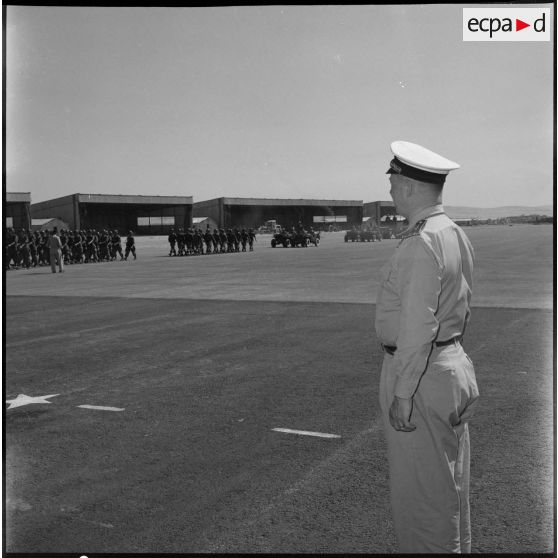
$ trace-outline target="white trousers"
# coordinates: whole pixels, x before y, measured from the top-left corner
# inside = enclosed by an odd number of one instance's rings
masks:
[[[58,265],[60,273],[61,272],[63,271],[63,260],[62,251],[59,249],[55,251],[51,250],[50,251],[50,263],[52,272],[55,273],[56,271],[56,265]]]
[[[414,395],[411,422],[417,426],[414,432],[397,432],[389,422],[389,409],[392,403],[395,383],[394,357],[386,353],[383,363],[380,384],[380,401],[387,439],[392,513],[395,530],[401,553],[471,553],[471,536],[469,502],[470,450],[467,420],[472,416],[479,395],[473,365],[461,346],[457,344],[433,349],[427,368]]]

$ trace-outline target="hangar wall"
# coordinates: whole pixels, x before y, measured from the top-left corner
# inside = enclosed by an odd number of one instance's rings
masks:
[[[375,223],[379,225],[381,218],[387,215],[396,215],[394,203],[389,201],[376,201],[363,204],[363,217],[371,217]]]
[[[349,228],[362,222],[363,211],[362,206],[362,201],[338,200],[315,200],[295,199],[291,200],[246,198],[218,198],[194,203],[194,217],[209,217],[219,224],[220,228],[242,227],[247,228],[256,228],[264,224],[268,220],[275,220],[284,227],[289,228],[302,222],[305,227],[318,227],[313,217],[326,217],[343,216],[347,218],[344,226]]]
[[[80,228],[74,205],[75,201],[75,195],[71,195],[49,200],[42,202],[31,204],[31,215],[33,219],[44,219],[57,218],[69,224],[71,229],[75,229]]]
[[[30,193],[25,193],[5,192],[4,217],[4,226],[7,228],[13,228],[17,230],[23,229],[28,230],[31,228],[31,220],[30,207],[31,197]]]
[[[130,230],[139,235],[151,235],[168,234],[168,230],[172,227],[190,227],[192,222],[192,198],[179,196],[140,196],[89,194],[75,194],[68,196],[31,205],[31,213],[34,218],[59,218],[69,223],[71,229],[94,229],[98,230],[107,229],[112,230],[116,229],[123,233]]]

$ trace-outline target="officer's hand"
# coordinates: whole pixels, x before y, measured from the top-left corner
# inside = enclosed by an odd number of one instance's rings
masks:
[[[412,412],[413,404],[413,398],[405,399],[394,396],[394,398],[390,408],[389,415],[390,423],[395,430],[399,431],[410,432],[416,429],[416,426],[409,421]]]

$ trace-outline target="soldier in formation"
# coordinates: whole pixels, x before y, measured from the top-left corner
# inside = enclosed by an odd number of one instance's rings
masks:
[[[136,260],[135,240],[133,235],[133,231],[129,230],[126,238],[126,242],[125,255],[124,260],[127,260],[130,253],[131,252],[133,256],[134,260]]]
[[[122,252],[121,239],[118,230],[111,230],[105,229],[98,231],[93,229],[81,230],[67,230],[61,229],[59,235],[61,256],[63,265],[116,261],[119,255],[122,262],[125,258]],[[4,257],[6,270],[46,266],[51,266],[51,254],[50,237],[48,231],[41,231],[21,230],[17,233],[12,227],[5,232]],[[132,235],[131,247],[130,250],[136,259],[135,248]]]
[[[178,234],[171,229],[168,239],[171,247],[169,255],[187,256],[192,255],[219,254],[225,253],[246,252],[246,247],[249,246],[249,251],[253,251],[256,235],[253,229],[223,228],[214,228],[213,231],[208,224],[205,232],[198,228],[178,229]],[[178,252],[174,253],[172,247],[172,237],[173,233],[176,237],[176,242],[178,246]]]
[[[178,236],[172,228],[168,236],[168,240],[170,247],[169,256],[177,256],[176,247]]]

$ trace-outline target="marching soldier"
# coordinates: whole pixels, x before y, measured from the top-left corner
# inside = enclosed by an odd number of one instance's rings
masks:
[[[13,228],[8,229],[7,238],[6,269],[11,269],[11,263],[13,260],[14,268],[18,268],[18,258],[17,254],[18,250],[17,247],[18,241],[17,236]]]
[[[170,247],[169,256],[177,256],[176,249],[177,236],[176,234],[173,228],[172,227],[168,236],[168,240]]]
[[[239,253],[240,249],[240,233],[236,227],[235,227],[233,232],[234,244],[234,251]]]
[[[121,238],[119,234],[119,231],[115,229],[113,234],[112,239],[114,254],[115,258],[116,258],[116,254],[120,254],[120,261],[124,261],[124,258],[121,245]]]
[[[60,235],[61,247],[64,264],[69,264],[70,260],[70,252],[68,242],[68,237],[65,230],[61,228]]]
[[[231,228],[230,230],[230,227],[227,231],[227,236],[226,234],[227,240],[227,252],[234,252],[235,236]]]
[[[246,252],[246,247],[248,239],[248,234],[245,228],[242,228],[241,232],[240,233],[240,237],[242,248],[242,252]]]
[[[214,253],[218,253],[222,251],[221,248],[221,243],[220,236],[219,232],[217,228],[214,228],[213,233],[213,239]]]
[[[185,254],[185,235],[184,230],[183,228],[179,228],[177,236],[178,254],[180,256],[184,256]]]
[[[19,260],[20,264],[27,269],[29,269],[31,260],[30,255],[29,237],[26,231],[22,229],[21,233],[19,247]]]
[[[194,236],[193,231],[191,227],[189,227],[186,232],[185,236],[186,242],[186,255],[190,255],[194,253]]]
[[[135,240],[133,234],[134,233],[130,230],[128,233],[126,240],[125,255],[124,259],[127,261],[127,259],[131,251],[135,261],[136,259]]]
[[[113,231],[112,230],[108,230],[106,234],[107,234],[107,249],[109,261],[113,261],[115,260],[115,256],[114,247],[112,239],[113,235]]]
[[[88,229],[86,237],[86,262],[98,262],[98,255],[96,243],[96,236],[94,233],[93,229]]]
[[[40,238],[40,260],[43,265],[50,265],[50,259],[49,236],[47,232],[43,231],[39,232]]]
[[[37,267],[38,263],[37,247],[36,242],[36,237],[30,228],[28,231],[29,245],[31,263],[33,267]]]
[[[253,244],[256,239],[256,235],[251,227],[248,232],[248,239],[249,247],[249,251],[253,251],[254,247],[253,248]]]
[[[227,251],[228,237],[223,228],[222,227],[219,231],[220,240],[221,252],[221,253],[225,253]]]
[[[203,242],[203,238],[202,231],[198,228],[196,228],[195,233],[195,241],[196,253],[200,255],[204,254]]]
[[[80,264],[84,263],[85,254],[84,253],[84,241],[80,231],[76,230],[75,229],[73,237],[73,248],[72,252],[73,258],[75,263],[79,263]]]
[[[108,233],[105,228],[105,230],[101,231],[98,236],[99,258],[102,261],[106,260],[108,261],[110,257],[108,249]]]
[[[206,246],[206,254],[210,254],[212,253],[213,241],[213,236],[210,230],[210,228],[208,224],[204,236],[204,238]]]

